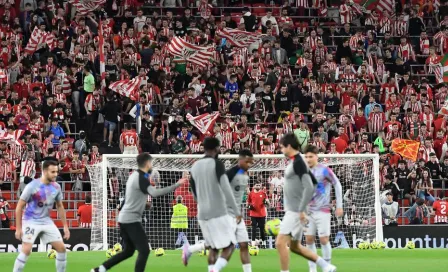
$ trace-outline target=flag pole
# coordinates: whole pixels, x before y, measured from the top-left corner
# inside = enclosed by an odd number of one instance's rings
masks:
[[[104,48],[104,44],[103,29],[102,20],[100,20],[100,25],[98,34],[99,36],[99,55],[100,65],[101,85],[101,89],[104,96],[105,93],[106,84],[105,79],[106,75],[105,68],[105,63]]]

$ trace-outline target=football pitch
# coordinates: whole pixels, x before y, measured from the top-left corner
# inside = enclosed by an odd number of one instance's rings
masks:
[[[426,271],[437,272],[448,271],[448,249],[420,249],[408,250],[404,249],[364,250],[353,249],[339,250],[335,249],[333,253],[333,262],[338,268],[338,272],[378,272],[382,271],[393,272],[405,272]],[[181,262],[181,251],[166,251],[166,256],[156,257],[153,250],[147,264],[146,271],[175,272],[183,271],[202,272],[207,272],[206,257],[196,255],[191,257],[189,267],[184,267]],[[98,265],[106,259],[105,252],[69,252],[68,259],[67,272],[89,272],[91,268]],[[257,272],[280,272],[277,254],[276,250],[260,250],[260,255],[252,257],[252,271]],[[55,271],[55,260],[46,258],[46,253],[33,253],[27,262],[24,272],[46,272]],[[10,272],[13,268],[13,264],[17,254],[11,253],[0,253],[1,266],[0,271]],[[291,272],[308,271],[307,262],[298,256],[291,254]],[[229,264],[223,271],[236,272],[241,272],[242,268],[239,258],[239,251],[237,250]],[[122,272],[127,272],[133,271],[133,266],[136,255],[109,271]]]

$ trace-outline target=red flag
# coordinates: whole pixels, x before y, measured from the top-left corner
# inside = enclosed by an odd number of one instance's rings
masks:
[[[215,112],[211,114],[207,113],[193,117],[191,114],[187,114],[186,117],[189,122],[198,129],[201,133],[206,134],[207,132],[211,133],[211,131],[213,128],[216,121],[219,116],[219,112]]]
[[[136,101],[138,98],[139,94],[139,90],[141,79],[140,77],[135,77],[135,78],[131,80],[127,79],[114,82],[108,86],[113,91],[118,93],[121,95],[128,97],[133,100]]]
[[[399,154],[400,155],[404,158],[410,159],[411,160],[415,162],[417,159],[417,157],[420,145],[420,142],[411,140],[398,139],[394,139],[392,142],[391,147],[392,151]]]
[[[174,37],[170,42],[167,47],[168,51],[174,55],[182,58],[189,62],[190,62],[203,67],[209,63],[211,58],[213,58],[214,52],[213,53],[214,47],[204,47],[195,45],[189,43],[183,39],[178,37]]]
[[[220,30],[216,31],[216,35],[220,37],[224,38],[236,47],[245,48],[249,46],[255,42],[258,42],[265,34],[255,33],[234,29],[225,28],[225,29]]]
[[[106,2],[106,0],[70,0],[69,2],[75,7],[76,7],[77,12],[81,15],[85,15],[90,12],[95,10]]]

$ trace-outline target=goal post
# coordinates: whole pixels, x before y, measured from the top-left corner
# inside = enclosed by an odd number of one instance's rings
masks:
[[[334,172],[341,182],[343,190],[344,206],[344,218],[336,218],[332,210],[331,231],[330,241],[334,247],[345,248],[355,247],[356,243],[362,240],[372,240],[383,241],[380,195],[379,172],[379,154],[319,154],[319,162],[331,167]],[[105,250],[114,244],[121,242],[117,221],[119,204],[123,202],[127,179],[132,171],[137,170],[136,155],[126,154],[103,154],[102,162],[88,167],[92,188],[92,215],[91,250]],[[155,199],[148,197],[147,209],[144,213],[142,220],[145,230],[152,248],[176,249],[181,247],[184,242],[194,243],[203,239],[196,219],[197,207],[191,192],[186,185],[180,187],[174,192]],[[283,217],[283,194],[282,185],[283,173],[288,163],[287,159],[282,155],[254,155],[254,164],[249,173],[250,178],[249,185],[251,189],[255,182],[261,182],[268,195],[270,204],[267,210],[267,220]],[[194,162],[204,155],[158,155],[153,156],[153,171],[151,175],[151,184],[157,187],[163,187],[171,185],[183,178],[189,178],[189,172]],[[181,225],[171,224],[173,208],[178,202],[188,207],[188,225]],[[237,164],[239,155],[219,155],[227,170]],[[243,217],[248,227],[249,237],[255,240],[252,236],[251,223],[247,208],[243,206]],[[269,237],[265,247],[273,247],[275,237]],[[334,189],[331,197],[334,199]]]

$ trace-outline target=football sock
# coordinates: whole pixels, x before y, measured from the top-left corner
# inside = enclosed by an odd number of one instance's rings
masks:
[[[250,263],[248,264],[244,264],[242,265],[243,269],[243,272],[252,272],[251,264]]]
[[[209,265],[208,268],[208,272],[213,272],[214,265]]]
[[[221,271],[227,264],[229,262],[225,259],[221,257],[219,257],[215,264],[213,269],[215,269],[212,271],[217,272]]]
[[[204,243],[197,243],[199,244],[190,245],[188,248],[189,253],[192,253],[199,252],[205,249]]]
[[[289,270],[282,270],[279,272],[289,272]]]
[[[321,245],[322,251],[322,256],[325,261],[329,263],[331,263],[332,248],[330,243],[328,242],[327,244],[323,245]]]
[[[309,267],[311,272],[312,271],[317,271],[316,263],[312,261],[308,261]],[[316,253],[317,252],[315,243],[311,244],[306,244],[306,247],[314,253]]]
[[[28,257],[28,256],[21,252],[16,259],[14,265],[13,272],[22,272],[27,261]]]
[[[107,271],[105,267],[102,265],[101,265],[98,270],[100,272],[106,272]]]
[[[56,258],[56,268],[57,272],[64,272],[66,271],[66,267],[67,253],[65,252],[63,253],[57,253]]]
[[[317,265],[323,269],[324,269],[329,265],[323,258],[319,257],[318,258],[316,262]]]

